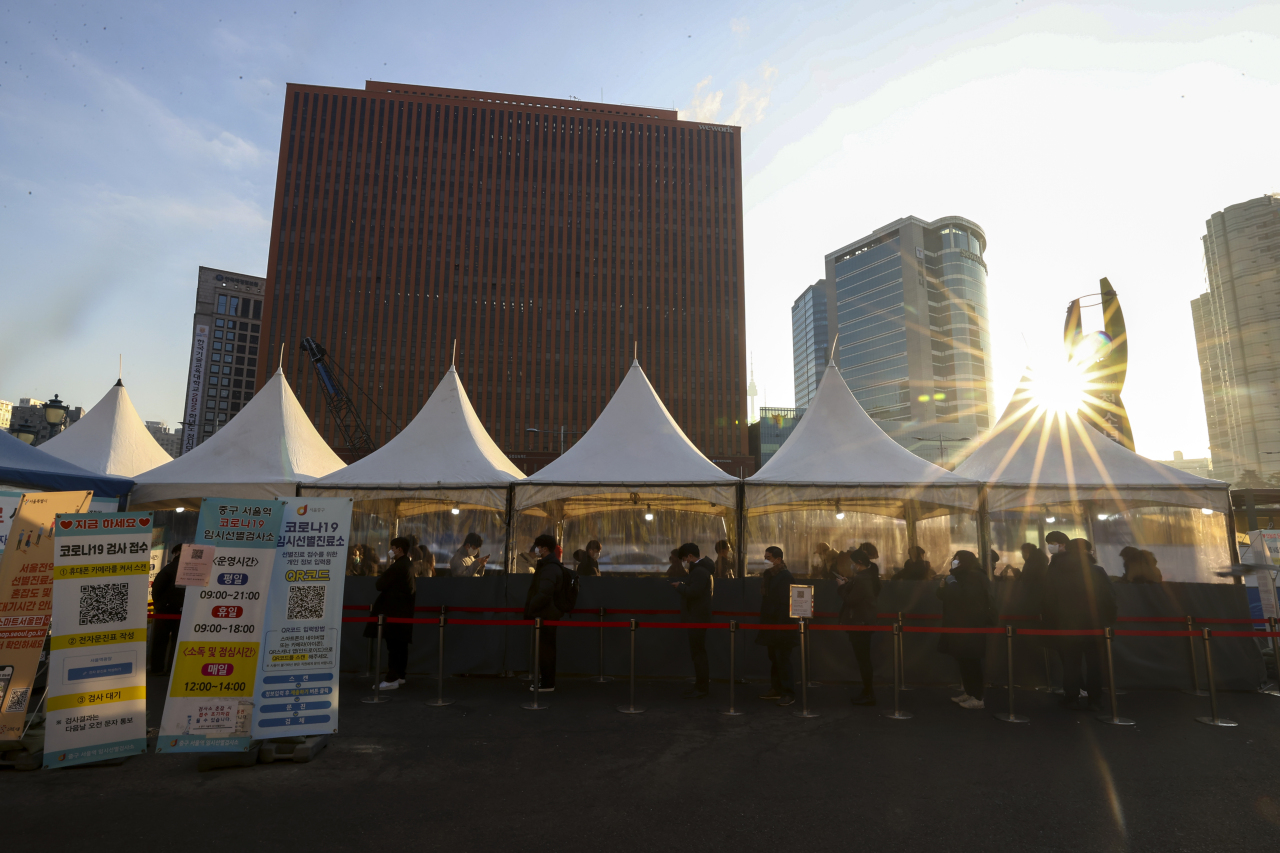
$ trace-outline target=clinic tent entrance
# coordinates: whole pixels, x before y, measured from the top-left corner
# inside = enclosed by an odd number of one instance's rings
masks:
[[[99,402],[74,424],[42,445],[41,449],[54,456],[95,472],[114,476],[133,477],[172,461],[172,457],[157,443],[137,413],[122,382],[118,381]]]
[[[302,408],[280,369],[233,419],[198,446],[173,461],[140,475],[130,501],[133,509],[196,508],[203,497],[266,499],[295,496],[299,485],[313,481],[342,467],[343,463],[320,436]]]

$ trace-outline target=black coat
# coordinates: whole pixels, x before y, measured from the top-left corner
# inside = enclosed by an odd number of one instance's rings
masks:
[[[1085,565],[1073,555],[1056,562],[1049,570],[1043,604],[1046,627],[1061,630],[1095,629],[1114,625],[1117,614],[1116,598],[1110,579],[1102,568],[1092,563]]]
[[[928,580],[932,575],[931,565],[929,561],[925,560],[909,560],[905,561],[903,568],[893,575],[893,580]]]
[[[523,619],[560,620],[564,614],[555,604],[555,593],[564,580],[563,575],[566,569],[554,556],[540,558],[536,565],[526,598]]]
[[[842,600],[839,618],[840,624],[873,624],[878,616],[877,603],[881,588],[881,581],[874,569],[868,568],[860,570],[849,580],[838,587],[837,591]]]
[[[576,569],[577,573],[581,576],[599,576],[600,572],[598,562],[595,558],[591,557],[589,553],[584,550],[579,550],[574,553],[574,557],[577,562]]]
[[[688,579],[680,582],[676,588],[682,599],[682,608],[689,621],[698,622],[710,622],[712,618],[712,597],[714,589],[715,563],[707,556],[690,565]]]
[[[377,578],[375,586],[380,593],[369,611],[371,616],[383,615],[390,618],[413,618],[415,613],[416,595],[416,583],[410,558],[406,554],[393,561],[386,571]],[[383,629],[383,637],[390,642],[412,642],[412,624],[398,623],[386,623]],[[366,623],[364,637],[377,638],[377,623]]]
[[[772,567],[761,575],[761,584],[762,598],[759,618],[762,624],[789,624],[795,622],[790,617],[790,587],[794,582],[794,578],[785,566],[775,571]],[[798,631],[783,631],[765,630],[758,632],[756,643],[760,645],[789,648],[799,644]]]
[[[176,586],[176,577],[180,557],[175,557],[159,571],[153,580],[151,594],[154,607],[154,612],[164,614],[181,614],[184,605],[186,588]]]
[[[1042,589],[1046,581],[1049,568],[1049,560],[1043,552],[1037,549],[1024,562],[1022,569],[1020,580],[1034,585]]]
[[[996,614],[991,595],[990,583],[984,571],[976,569],[956,569],[940,584],[936,593],[943,605],[943,627],[989,627],[996,623]],[[939,637],[938,651],[960,658],[983,658],[987,644],[987,634],[944,634]]]

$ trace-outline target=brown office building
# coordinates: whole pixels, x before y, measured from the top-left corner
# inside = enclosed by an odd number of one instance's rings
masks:
[[[593,423],[632,362],[633,350],[676,420],[696,445],[731,474],[752,474],[746,434],[741,148],[738,127],[679,121],[675,111],[368,81],[363,90],[291,84],[287,87],[268,269],[263,352],[276,354],[284,343],[284,370],[319,429],[336,450],[344,447],[300,342],[308,335],[325,347],[362,416],[378,447],[410,421],[449,366],[455,339],[459,374],[486,429],[519,466],[531,473],[556,455],[564,426],[567,446]],[[262,380],[277,366],[272,357],[259,365]]]

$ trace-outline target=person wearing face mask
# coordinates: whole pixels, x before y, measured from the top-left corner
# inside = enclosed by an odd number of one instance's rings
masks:
[[[1067,546],[1070,540],[1067,535],[1059,531],[1051,531],[1045,536],[1045,540],[1049,558],[1049,566],[1051,567],[1061,561],[1065,556]]]
[[[765,559],[771,566],[761,574],[761,596],[760,624],[789,624],[794,622],[790,617],[790,588],[795,579],[785,564],[782,548],[770,545],[764,552]],[[794,683],[791,666],[791,652],[799,642],[798,635],[795,631],[770,630],[760,630],[755,642],[767,648],[771,666],[771,691],[759,698],[774,700],[780,705],[789,705],[795,702]]]
[[[1058,630],[1096,630],[1114,625],[1118,612],[1113,586],[1104,569],[1095,563],[1090,543],[1083,539],[1070,540],[1062,560],[1051,568],[1044,603],[1047,627]],[[1102,663],[1105,649],[1103,640],[1096,636],[1059,636],[1053,638],[1063,662],[1063,696],[1061,703],[1064,707],[1081,710],[1097,710],[1101,709]]]
[[[416,596],[416,582],[408,552],[412,545],[407,538],[397,537],[390,542],[391,564],[375,583],[379,594],[370,611],[370,616],[382,615],[391,618],[413,618]],[[391,690],[405,684],[409,646],[412,641],[412,623],[385,623],[381,632],[388,648],[388,665],[384,680],[378,685],[380,690]],[[378,637],[377,623],[367,623],[363,635],[371,640]]]
[[[944,577],[936,592],[943,605],[943,627],[988,627],[995,624],[996,616],[987,575],[978,557],[968,550],[956,551],[951,564],[950,575]],[[987,634],[941,634],[938,651],[955,657],[960,670],[964,692],[952,699],[965,709],[983,709],[984,678],[983,661],[986,652]]]
[[[685,543],[676,550],[685,569],[686,579],[671,584],[683,600],[683,615],[689,622],[702,623],[710,622],[712,618],[711,602],[714,589],[715,563],[709,558],[700,557],[700,548],[694,543]],[[694,699],[706,698],[709,694],[709,668],[706,647],[706,628],[689,628],[687,632],[690,652],[695,671],[695,686],[684,694],[685,698]]]
[[[557,606],[557,597],[565,582],[566,569],[556,556],[558,546],[555,537],[550,534],[542,534],[535,539],[531,551],[539,556],[526,598],[523,617],[527,620],[540,618],[545,621],[539,633],[538,662],[540,685],[530,685],[530,691],[553,692],[555,688],[556,672],[556,627],[545,625],[546,621],[560,620],[565,612]]]
[[[464,539],[463,545],[450,560],[450,574],[454,576],[467,577],[483,575],[490,555],[478,556],[484,540],[476,532],[470,532]]]
[[[877,615],[877,602],[881,587],[881,581],[867,554],[860,549],[854,551],[851,560],[855,572],[852,578],[837,577],[838,593],[843,601],[838,618],[842,625],[870,625],[875,623]],[[873,634],[869,632],[855,631],[846,633],[852,646],[862,682],[862,693],[852,700],[854,705],[865,706],[876,706],[871,649]]]

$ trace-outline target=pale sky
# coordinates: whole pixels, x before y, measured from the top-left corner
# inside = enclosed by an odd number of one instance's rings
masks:
[[[144,419],[180,420],[197,266],[264,274],[285,82],[362,87],[365,78],[526,94],[678,107],[686,117],[743,124],[748,345],[768,404],[792,402],[790,303],[822,273],[823,255],[900,216],[965,215],[986,229],[996,395],[1002,409],[1027,360],[1057,355],[1065,304],[1108,276],[1122,299],[1129,325],[1131,364],[1125,395],[1140,451],[1155,458],[1205,455],[1207,438],[1188,301],[1205,289],[1200,239],[1208,216],[1228,205],[1280,190],[1280,5],[1215,2],[1080,3],[1018,2],[842,3],[606,4],[447,4],[431,3],[21,4],[0,12],[0,229],[7,322],[0,338],[0,399],[53,396],[88,407],[108,391],[123,353],[125,383]]]

